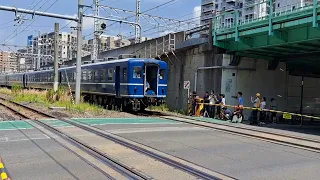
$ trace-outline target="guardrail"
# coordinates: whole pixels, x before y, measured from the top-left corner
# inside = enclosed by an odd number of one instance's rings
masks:
[[[3,162],[1,156],[0,159],[0,174],[1,180],[10,180],[10,177],[9,179],[8,174]]]
[[[255,108],[251,107],[242,107],[242,109],[251,110],[257,110],[261,112],[273,112],[281,114],[283,114],[283,118],[289,120],[291,120],[293,116],[301,117],[300,118],[302,122],[302,117],[308,118],[316,120],[320,120],[320,117],[313,116],[301,114],[288,112],[284,111],[280,111],[268,109]],[[221,107],[221,106],[233,108],[238,108],[238,106],[231,105],[213,104],[205,103],[201,103],[197,102],[198,107],[196,108],[196,112],[200,112],[204,107],[204,105],[209,106],[217,106]]]

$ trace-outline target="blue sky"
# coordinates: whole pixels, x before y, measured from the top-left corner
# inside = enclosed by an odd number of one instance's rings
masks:
[[[15,17],[13,12],[0,11],[0,40],[2,45],[3,43],[10,44],[26,46],[27,41],[27,35],[35,35],[38,30],[44,33],[53,31],[54,22],[60,22],[60,29],[66,25],[69,25],[61,31],[71,31],[70,25],[71,26],[75,25],[67,21],[43,17],[37,17],[33,20],[30,14],[25,16],[25,22],[20,25],[13,21]],[[169,6],[163,6],[146,13],[158,16],[182,20],[198,17],[200,14],[199,10],[200,0],[176,0]],[[5,6],[13,6],[18,8],[33,9],[41,11],[44,11],[57,0],[1,0],[0,5]],[[69,15],[77,15],[77,0],[59,0],[46,12]],[[101,4],[114,7],[135,11],[135,4],[136,0],[102,0]],[[123,24],[120,27],[119,23],[107,28],[107,34],[112,35],[116,35],[120,33],[125,36],[130,37],[134,36],[134,28],[130,26]],[[142,19],[142,31],[147,31],[142,34],[145,36],[152,37],[175,30],[173,29],[160,29]],[[141,0],[141,12],[166,2],[170,0]],[[85,19],[84,26],[84,31],[83,35],[87,38],[91,38],[93,19]],[[90,5],[94,2],[91,0],[84,0],[85,5]],[[85,14],[92,14],[92,10],[85,8],[86,10]],[[101,10],[101,16],[107,16],[107,13]],[[127,16],[131,14],[119,14],[122,16]],[[131,17],[130,21],[134,21],[135,19]],[[107,22],[108,26],[113,22]],[[0,46],[0,50],[4,47]],[[111,14],[115,15],[117,14],[113,13]]]

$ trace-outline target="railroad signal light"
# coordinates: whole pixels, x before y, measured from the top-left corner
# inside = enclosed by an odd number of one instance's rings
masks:
[[[101,24],[101,29],[104,30],[106,29],[106,24],[104,23]]]

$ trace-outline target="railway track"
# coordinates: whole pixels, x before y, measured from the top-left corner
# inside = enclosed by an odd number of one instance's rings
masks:
[[[160,116],[160,118],[166,119],[198,126],[218,130],[224,132],[243,136],[251,138],[255,138],[260,140],[267,141],[272,143],[284,145],[302,149],[314,152],[320,153],[320,141],[315,139],[311,139],[303,137],[280,133],[273,132],[242,126],[237,126],[225,124],[219,124],[212,122],[204,121],[196,119],[189,117],[170,116]]]
[[[28,107],[29,106],[24,106],[20,104],[16,103],[12,101],[8,101],[8,100],[2,97],[0,97],[0,105],[4,107],[13,113],[20,117],[20,120],[27,119],[41,119],[52,118],[52,117],[45,114],[41,112]]]
[[[17,103],[11,101],[4,98],[0,97],[0,100],[6,102],[3,104],[7,107],[10,107],[12,111],[15,111],[17,107],[25,109],[30,112],[26,113],[16,112],[22,116],[26,119],[30,119],[38,125],[51,132],[66,140],[73,145],[78,147],[82,150],[94,157],[100,160],[112,168],[123,174],[130,179],[154,179],[154,177],[149,175],[145,172],[140,171],[133,166],[129,166],[116,159],[112,156],[109,156],[106,152],[92,146],[91,144],[77,138],[65,132],[46,123],[39,119],[57,119],[65,123],[67,123],[77,128],[93,134],[102,138],[106,140],[111,141],[131,150],[155,160],[155,162],[160,162],[174,169],[190,175],[196,179],[233,179],[235,179],[226,175],[215,172],[178,158],[172,156],[146,146],[129,140],[121,137],[84,124],[79,122],[64,118],[58,118],[52,115],[45,113],[24,105]],[[31,125],[40,130],[38,127],[31,123]]]

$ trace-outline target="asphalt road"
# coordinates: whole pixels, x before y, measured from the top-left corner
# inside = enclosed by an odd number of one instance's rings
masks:
[[[179,123],[130,124],[123,123],[119,124],[114,124],[94,125],[97,127],[152,147],[167,153],[187,160],[217,172],[241,179],[318,179],[320,170],[320,156],[319,154],[290,147],[269,143],[254,139],[238,136],[210,129]],[[3,159],[11,177],[15,180],[24,179],[31,180],[72,179],[107,179],[106,176],[38,130],[34,129],[15,130],[0,130],[0,155]],[[66,131],[70,127],[65,127]]]
[[[150,124],[142,125],[115,125],[110,124],[108,125],[99,125],[98,127],[124,137],[144,144],[150,146],[167,153],[187,160],[217,172],[241,179],[318,179],[320,174],[320,154],[271,143],[249,138],[233,135],[215,130],[197,127],[191,125],[181,124],[154,125]]]

